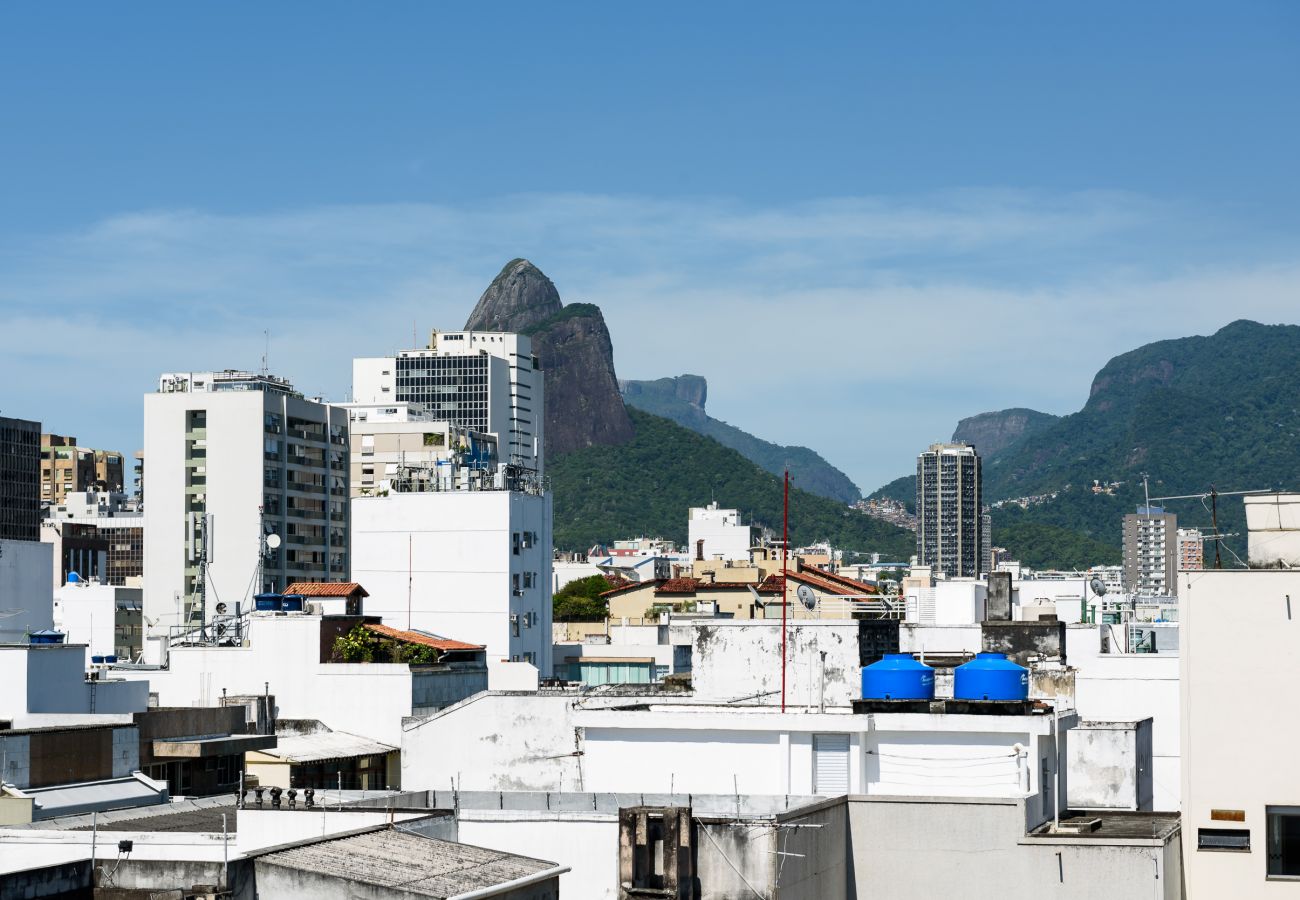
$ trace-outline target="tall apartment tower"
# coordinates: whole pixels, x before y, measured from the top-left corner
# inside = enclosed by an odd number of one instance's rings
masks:
[[[40,455],[41,424],[37,422],[0,416],[0,539],[38,541],[40,537]]]
[[[357,358],[353,365],[353,399],[355,403],[380,406],[391,403],[418,403],[431,417],[469,430],[496,435],[503,463],[536,472],[543,472],[544,383],[542,373],[529,337],[513,333],[471,332],[433,332],[427,348],[401,351],[395,357]]]
[[[981,460],[972,445],[939,443],[920,454],[917,463],[917,555],[919,564],[933,567],[934,571],[950,577],[980,577],[987,551],[984,537]]]
[[[254,593],[284,589],[290,582],[349,580],[349,460],[347,410],[303,397],[288,381],[270,375],[228,371],[163,374],[157,392],[144,397],[145,488],[150,499],[145,511],[144,576],[144,612],[154,632],[213,618],[220,603],[230,615],[239,603],[246,609]],[[206,562],[207,580],[200,579],[201,562]]]
[[[1123,580],[1125,590],[1144,596],[1171,596],[1176,594],[1177,548],[1177,517],[1159,507],[1138,506],[1135,514],[1125,515],[1123,522]]]

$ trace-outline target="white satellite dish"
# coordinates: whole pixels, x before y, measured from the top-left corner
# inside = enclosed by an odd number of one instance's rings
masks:
[[[281,544],[281,537],[277,534],[273,533],[266,536],[266,545],[268,549],[277,549]]]
[[[815,593],[808,585],[800,585],[797,589],[796,594],[801,603],[810,611],[815,609],[817,600]]]

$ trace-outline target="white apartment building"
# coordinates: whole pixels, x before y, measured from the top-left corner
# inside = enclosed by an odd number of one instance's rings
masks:
[[[696,560],[749,561],[753,539],[752,526],[742,524],[739,511],[735,509],[720,509],[716,501],[703,508],[690,508],[688,516],[688,551]]]
[[[387,491],[352,499],[352,576],[370,591],[365,610],[393,627],[424,630],[485,646],[490,665],[503,660],[529,663],[548,676],[551,672],[552,498],[542,479],[530,472],[471,462],[470,455],[457,455],[447,459],[433,459],[423,471],[408,463],[401,476],[389,479]]]
[[[146,628],[155,634],[175,625],[197,623],[204,608],[210,621],[221,604],[228,615],[240,604],[246,609],[254,593],[284,589],[291,581],[344,581],[349,579],[347,410],[303,397],[286,379],[229,370],[221,372],[170,373],[160,377],[158,392],[145,396],[144,421],[145,486],[149,501],[145,511],[144,612]],[[200,558],[206,545],[207,579],[200,584]]]
[[[449,478],[454,468],[466,472],[496,470],[499,459],[496,437],[437,420],[419,404],[407,403],[375,404],[345,403],[348,410],[351,457],[351,496],[364,496],[396,490],[410,490],[410,480]]]
[[[981,459],[973,446],[965,444],[933,444],[917,458],[917,562],[949,577],[980,577],[992,555],[990,541],[985,532],[989,522],[983,510]]]
[[[356,404],[386,406],[398,403],[421,404],[432,419],[496,436],[503,463],[541,473],[543,467],[544,379],[529,337],[511,333],[489,332],[434,332],[426,348],[400,351],[395,357],[359,358],[353,362],[353,399]]]

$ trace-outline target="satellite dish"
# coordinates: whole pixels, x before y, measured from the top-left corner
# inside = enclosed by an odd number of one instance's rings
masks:
[[[265,540],[267,548],[273,550],[278,548],[281,544],[281,537],[277,534],[274,533],[267,535]]]
[[[1090,586],[1093,592],[1098,596],[1102,596],[1106,594],[1108,589],[1104,581],[1098,577],[1093,577],[1090,582]]]
[[[796,594],[801,603],[810,611],[815,609],[817,600],[815,593],[808,585],[800,585],[797,589]]]

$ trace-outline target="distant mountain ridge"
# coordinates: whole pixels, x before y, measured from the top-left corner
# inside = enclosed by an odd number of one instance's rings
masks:
[[[816,494],[848,504],[861,498],[860,490],[848,477],[813,450],[800,446],[782,446],[759,438],[723,421],[709,416],[705,409],[707,398],[707,381],[701,376],[688,374],[647,381],[623,380],[618,383],[625,403],[655,415],[670,419],[698,433],[715,439],[771,473],[780,475],[788,467],[793,485]]]
[[[1057,420],[1057,416],[1024,408],[1015,408],[1000,411],[983,413],[960,420],[954,432],[952,441],[973,444],[983,457],[991,458],[1024,439],[1042,430]]]
[[[1015,505],[994,511],[993,542],[1019,553],[1001,537],[1008,534],[1036,547],[1037,565],[1052,564],[1050,548],[1061,544],[1045,537],[1071,532],[1114,549],[1120,544],[1122,515],[1143,499],[1142,474],[1149,476],[1152,496],[1182,495],[1217,489],[1300,488],[1300,325],[1267,325],[1240,319],[1209,335],[1158,341],[1112,358],[1094,377],[1086,404],[1077,413],[1042,421],[984,460],[985,498],[990,501],[1055,493],[1057,498],[1022,509]],[[1210,511],[1199,500],[1167,502],[1182,525],[1210,527]],[[1239,499],[1219,503],[1219,529],[1244,532],[1244,517]],[[914,476],[905,476],[876,491],[883,496],[915,495]],[[1244,558],[1245,538],[1227,540],[1224,555],[1233,549]]]

